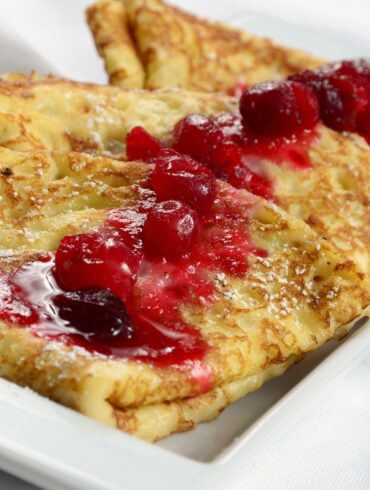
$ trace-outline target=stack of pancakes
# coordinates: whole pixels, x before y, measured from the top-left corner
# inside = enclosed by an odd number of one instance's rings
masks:
[[[232,207],[248,200],[248,217],[244,223],[255,244],[268,252],[267,259],[251,256],[246,277],[219,276],[213,303],[205,308],[185,302],[180,309],[185,322],[196,327],[210,347],[201,365],[212,380],[206,391],[185,371],[177,366],[159,367],[148,362],[113,358],[33,335],[29,329],[0,321],[0,375],[105,423],[152,442],[177,431],[183,431],[218,415],[225,407],[277,375],[328,340],[345,335],[370,303],[369,271],[370,267],[369,192],[370,146],[358,135],[335,132],[320,124],[319,136],[308,149],[312,168],[296,171],[288,162],[278,165],[264,160],[264,171],[274,182],[278,206],[242,190],[232,190],[227,183],[218,183],[218,195],[231,200]],[[100,86],[35,75],[9,74],[0,78],[0,256],[1,271],[15,270],[46,251],[55,252],[63,236],[97,230],[106,217],[107,209],[131,207],[141,201],[137,188],[151,174],[152,166],[141,161],[127,162],[125,139],[132,128],[140,125],[165,144],[170,144],[174,125],[188,114],[199,113],[210,116],[237,111],[238,99],[224,93],[239,84],[246,85],[265,80],[282,78],[303,68],[319,66],[321,60],[221,25],[205,22],[156,0],[101,0],[88,10],[88,20],[99,52],[104,58],[112,86]]]

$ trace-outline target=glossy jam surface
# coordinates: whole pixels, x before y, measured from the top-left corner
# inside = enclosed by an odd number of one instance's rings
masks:
[[[121,358],[131,358],[150,361],[162,366],[187,362],[202,359],[207,349],[207,345],[200,336],[198,331],[182,322],[171,323],[157,322],[153,314],[145,315],[145,311],[136,310],[135,305],[136,299],[131,297],[126,305],[113,293],[106,289],[92,288],[71,292],[61,288],[55,277],[55,258],[51,256],[46,260],[38,261],[27,264],[12,275],[1,277],[2,287],[0,318],[26,326],[30,326],[35,335],[52,340],[58,340],[71,345],[77,345],[90,351]],[[166,299],[159,294],[162,300]]]
[[[121,358],[129,358],[148,361],[159,366],[175,365],[189,370],[199,383],[201,390],[209,389],[210,374],[202,362],[208,348],[199,331],[184,321],[181,311],[184,305],[203,308],[211,304],[214,299],[216,275],[222,272],[242,278],[248,269],[248,254],[266,256],[266,252],[253,244],[247,231],[248,211],[252,203],[243,198],[222,197],[216,199],[210,211],[198,217],[195,211],[191,211],[197,220],[197,227],[188,248],[175,256],[166,257],[162,250],[153,250],[150,240],[145,238],[144,228],[149,216],[158,205],[170,202],[157,203],[153,191],[142,189],[145,199],[135,208],[109,210],[105,222],[98,231],[64,238],[56,253],[43,256],[39,260],[26,264],[17,270],[0,276],[0,318],[16,324],[30,327],[34,334],[45,338],[83,347],[90,351]],[[156,230],[166,241],[166,227]],[[180,203],[187,214],[190,207]]]
[[[320,108],[320,118],[326,125],[334,130],[356,132],[363,136],[370,144],[370,59],[356,59],[358,60],[336,62],[324,65],[315,70],[307,70],[290,77],[291,80],[304,84],[312,90],[318,99]]]

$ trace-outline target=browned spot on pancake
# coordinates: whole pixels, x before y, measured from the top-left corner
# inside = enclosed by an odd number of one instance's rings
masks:
[[[70,132],[65,132],[65,135],[69,141],[71,145],[72,150],[78,152],[89,152],[96,151],[98,148],[98,144],[88,139],[84,139],[77,137],[77,136]]]

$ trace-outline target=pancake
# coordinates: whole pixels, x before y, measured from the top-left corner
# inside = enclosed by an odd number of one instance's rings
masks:
[[[152,89],[172,87],[179,87],[196,91],[228,91],[238,85],[247,85],[273,79],[280,79],[305,68],[313,68],[323,63],[322,59],[306,53],[276,44],[268,39],[258,37],[222,24],[201,19],[159,0],[100,0],[87,10],[87,19],[99,53],[104,60],[110,83],[125,88],[145,88]]]
[[[238,99],[218,94],[207,94],[176,90],[142,91],[127,91],[115,87],[76,83],[58,78],[13,74],[5,76],[0,83],[0,145],[19,150],[35,150],[40,149],[82,151],[110,156],[119,159],[125,159],[125,140],[128,133],[134,126],[143,126],[148,132],[167,144],[171,142],[173,126],[188,114],[199,113],[214,117],[220,113],[237,113]],[[259,163],[263,172],[274,184],[274,194],[279,205],[292,215],[305,221],[349,258],[356,261],[363,273],[369,275],[370,228],[369,201],[370,148],[362,138],[352,133],[339,133],[319,124],[316,137],[308,147],[308,156],[312,166],[308,168],[293,168],[289,161],[283,161],[278,165],[266,158]]]
[[[127,88],[143,88],[145,81],[145,72],[128,29],[128,21],[125,9],[123,3],[116,1],[102,1],[91,7],[87,12],[87,16],[90,28],[94,37],[96,46],[100,55],[104,60],[106,70],[109,75],[109,80],[111,84]]]
[[[153,93],[149,91],[122,90],[117,87],[78,83],[54,77],[46,77],[35,74],[30,75],[13,73],[0,77],[0,145],[17,150],[40,149],[70,150],[104,154],[123,159],[125,155],[125,139],[128,132],[137,125],[144,125],[149,131],[164,137],[169,134],[169,129],[182,117],[194,112],[209,114],[231,110],[235,105],[235,99],[222,95],[191,93],[182,94],[175,90],[162,91]]]
[[[227,405],[283,371],[305,354],[347,329],[362,313],[369,301],[362,275],[353,263],[337,253],[329,242],[321,238],[303,221],[290,216],[273,204],[242,190],[236,190],[226,183],[218,182],[215,209],[224,206],[240,215],[238,226],[246,232],[255,246],[266,251],[266,256],[248,253],[248,268],[242,277],[215,270],[213,300],[202,304],[187,300],[179,304],[182,321],[194,327],[208,347],[204,355],[196,363],[160,366],[153,362],[107,355],[44,332],[39,323],[30,326],[19,321],[4,318],[3,312],[9,305],[4,284],[1,289],[0,352],[0,375],[104,423],[153,442],[174,432],[192,428],[199,422],[213,418]],[[47,252],[54,253],[64,235],[96,232],[113,209],[130,209],[146,200],[141,187],[151,173],[153,166],[139,162],[125,162],[84,153],[38,150],[17,152],[0,146],[0,160],[2,164],[0,195],[0,272],[1,280],[37,262]]]

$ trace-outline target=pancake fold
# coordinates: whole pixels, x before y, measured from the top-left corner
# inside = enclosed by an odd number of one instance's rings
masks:
[[[152,89],[176,87],[197,91],[225,91],[232,90],[238,85],[247,85],[268,80],[283,78],[303,69],[316,67],[324,62],[321,58],[277,44],[268,39],[252,35],[218,22],[212,22],[199,18],[160,0],[99,0],[87,9],[87,19],[98,51],[103,59],[112,84],[125,88],[145,88]],[[143,74],[142,78],[137,76],[139,65]]]

